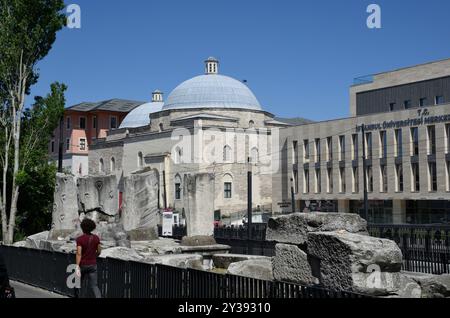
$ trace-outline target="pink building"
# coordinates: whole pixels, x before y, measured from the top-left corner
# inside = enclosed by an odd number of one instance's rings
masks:
[[[106,137],[108,131],[119,128],[122,121],[129,112],[140,105],[144,104],[144,102],[133,101],[117,99],[113,99],[96,103],[82,103],[66,108],[64,115],[64,119],[62,132],[63,152],[63,166],[64,170],[69,171],[74,175],[81,176],[88,174],[88,155],[89,147],[94,139]],[[53,134],[54,136],[49,145],[49,154],[52,161],[58,161],[59,145],[61,132],[59,126]]]

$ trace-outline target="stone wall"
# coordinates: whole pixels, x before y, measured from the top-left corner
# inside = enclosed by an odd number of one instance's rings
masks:
[[[214,200],[214,178],[213,174],[203,173],[194,175],[188,174],[184,176],[184,199],[186,208],[186,213],[187,235],[190,236],[203,236],[201,235],[209,236],[213,235],[214,227],[214,208],[213,204]]]

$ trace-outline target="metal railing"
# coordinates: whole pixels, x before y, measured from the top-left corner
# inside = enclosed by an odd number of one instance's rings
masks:
[[[450,226],[446,225],[403,225],[381,224],[373,224],[368,227],[370,235],[377,237],[390,239],[396,242],[402,251],[403,257],[403,270],[410,271],[434,274],[439,274],[450,273]]]
[[[436,274],[450,273],[450,226],[446,225],[405,225],[383,224],[368,224],[368,230],[371,236],[390,239],[396,242],[402,251],[403,257],[403,263],[402,270],[409,271]],[[216,228],[214,232],[215,238],[218,243],[230,245],[233,253],[253,254],[257,255],[274,256],[275,243],[271,242],[265,241],[266,224],[255,224],[255,228],[252,231],[252,240],[247,241],[247,231],[245,227],[236,227]]]
[[[309,287],[289,283],[268,281],[226,274],[221,274],[191,269],[185,269],[156,264],[150,264],[107,258],[98,260],[98,283],[103,296],[109,298],[184,298],[188,299],[199,298],[364,298],[368,296],[346,291],[334,291],[316,287]],[[32,285],[71,297],[75,296],[75,290],[67,287],[67,266],[74,263],[74,255],[47,251],[5,246],[0,246],[0,251],[4,257],[11,279]]]

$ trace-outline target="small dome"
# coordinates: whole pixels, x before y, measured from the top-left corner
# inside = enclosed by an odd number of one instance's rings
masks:
[[[252,91],[243,83],[230,77],[216,74],[212,74],[198,76],[184,82],[174,89],[168,97],[163,108],[165,110],[171,109],[200,108],[239,108],[257,110],[261,110],[261,106]]]
[[[124,119],[119,128],[129,128],[140,127],[145,126],[150,124],[149,115],[162,110],[164,103],[162,102],[150,102],[152,103],[147,103],[139,106],[134,109],[129,113],[127,115]]]

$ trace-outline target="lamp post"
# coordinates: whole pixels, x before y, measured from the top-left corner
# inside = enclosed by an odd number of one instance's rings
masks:
[[[251,249],[252,229],[252,168],[250,160],[250,157],[248,157],[248,170],[247,174],[248,194],[247,217],[248,221],[247,222],[247,227],[248,247],[248,251],[247,249],[249,256],[251,253]]]

